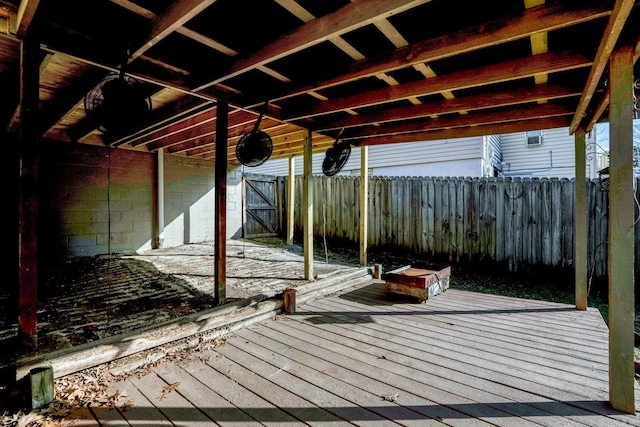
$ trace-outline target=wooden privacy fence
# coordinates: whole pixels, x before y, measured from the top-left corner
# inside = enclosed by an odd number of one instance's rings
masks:
[[[371,177],[369,184],[369,222],[368,237],[369,247],[392,247],[412,255],[441,259],[445,258],[452,262],[489,262],[505,263],[511,272],[527,266],[573,267],[574,245],[573,233],[574,203],[574,180],[550,178]],[[359,177],[336,177],[314,176],[314,235],[331,239],[345,239],[355,242],[359,241]],[[588,271],[592,277],[605,277],[607,270],[607,234],[608,192],[601,190],[598,180],[584,181],[587,187],[588,225]],[[289,177],[279,177],[279,221],[280,233],[286,229],[286,184]],[[297,233],[301,230],[302,177],[296,177],[295,221]]]

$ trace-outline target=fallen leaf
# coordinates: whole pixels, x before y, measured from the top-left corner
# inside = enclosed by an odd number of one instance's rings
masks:
[[[132,409],[133,405],[133,401],[129,400],[119,407],[121,412],[126,412]]]
[[[398,397],[399,397],[398,393],[394,393],[389,395],[383,396],[383,399],[392,402],[397,402]]]
[[[168,385],[163,388],[163,392],[166,393],[172,392],[176,390],[176,389],[180,384],[180,382],[175,382],[175,383]]]

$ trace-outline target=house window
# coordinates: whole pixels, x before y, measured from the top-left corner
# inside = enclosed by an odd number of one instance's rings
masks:
[[[535,131],[527,131],[526,134],[526,142],[527,146],[537,146],[542,144],[542,132],[541,130],[537,130]]]

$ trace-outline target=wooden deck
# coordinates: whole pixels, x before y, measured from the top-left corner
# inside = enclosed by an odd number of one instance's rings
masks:
[[[640,426],[640,417],[616,413],[608,404],[607,328],[597,309],[580,312],[567,305],[474,293],[452,289],[422,304],[385,293],[383,283],[369,281],[327,297],[299,304],[296,313],[263,321],[237,331],[223,346],[207,350],[187,361],[167,361],[111,387],[127,393],[114,408],[80,408],[66,421],[68,425],[142,426],[202,426],[207,425],[240,426],[360,425],[455,426]]]

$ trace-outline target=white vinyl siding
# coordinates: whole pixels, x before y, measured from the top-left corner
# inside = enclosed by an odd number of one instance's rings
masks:
[[[574,136],[570,134],[568,128],[542,130],[542,143],[538,145],[528,145],[525,132],[500,135],[502,153],[503,171],[504,176],[527,176],[569,178],[575,177]]]
[[[499,135],[491,135],[483,137],[483,146],[484,148],[482,170],[479,176],[488,177],[494,176],[494,168],[500,171],[502,167],[501,165],[502,155]]]
[[[396,176],[402,175],[421,176],[475,176],[469,168],[469,161],[477,162],[477,173],[481,174],[482,144],[482,137],[454,139],[396,144],[369,146],[369,168],[373,170],[373,175],[388,175],[391,171]],[[272,159],[257,167],[244,167],[245,172],[282,176],[288,174],[288,159]],[[339,174],[344,175],[350,175],[352,170],[360,170],[360,148],[353,146],[349,160]],[[322,162],[325,156],[324,152],[313,154],[313,174],[322,174]],[[303,156],[296,156],[295,163],[295,169],[297,176],[303,173]],[[442,171],[451,172],[446,174]]]

